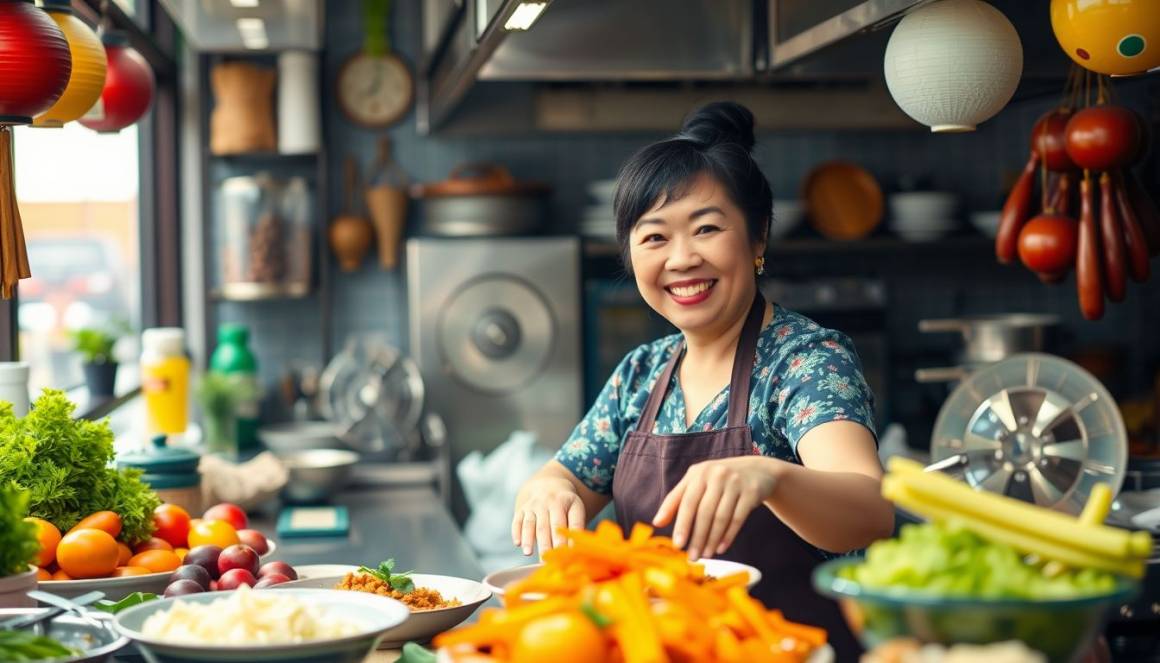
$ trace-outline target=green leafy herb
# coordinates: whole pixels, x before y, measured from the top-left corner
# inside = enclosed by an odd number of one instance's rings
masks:
[[[115,614],[128,608],[158,599],[158,595],[152,593],[140,592],[134,592],[115,602],[107,600],[102,600],[95,603],[93,607],[97,609],[108,613]]]
[[[75,350],[81,354],[87,363],[108,363],[114,361],[113,349],[119,336],[123,333],[128,331],[127,325],[118,325],[117,329],[110,331],[94,328],[82,328],[71,333]]]
[[[22,520],[27,514],[29,493],[13,485],[6,485],[0,481],[0,578],[27,572],[31,563],[40,551],[34,524]]]
[[[602,629],[612,624],[613,620],[600,612],[592,605],[590,601],[585,601],[580,605],[581,612],[593,622],[597,627]]]
[[[401,656],[396,663],[435,663],[437,659],[436,653],[414,642],[408,642],[403,645]]]
[[[5,630],[0,632],[0,660],[7,661],[32,661],[76,656],[83,652],[67,647],[51,638],[24,631],[11,631]]]
[[[241,374],[225,374],[214,371],[210,371],[203,376],[194,388],[194,395],[200,406],[207,414],[218,416],[235,413],[240,404],[251,400],[258,396],[257,389],[253,382]]]
[[[390,586],[393,589],[403,594],[407,594],[415,590],[413,580],[409,577],[414,571],[410,571],[399,573],[393,573],[395,563],[395,559],[389,559],[379,564],[378,569],[372,569],[361,565],[358,572],[369,574],[379,579]]]
[[[152,512],[161,503],[155,493],[139,479],[141,470],[116,470],[109,467],[114,458],[113,435],[106,421],[96,422],[75,419],[71,416],[75,406],[61,391],[45,389],[25,418],[15,418],[9,404],[0,402],[0,484],[14,483],[29,492],[29,514],[49,521],[62,531],[67,531],[83,518],[97,511],[112,510],[121,517],[123,525],[121,539],[130,544],[147,539],[153,531]]]

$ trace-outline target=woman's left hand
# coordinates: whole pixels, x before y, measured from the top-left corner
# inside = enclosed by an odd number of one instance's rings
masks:
[[[723,553],[731,544],[750,513],[772,495],[776,484],[776,459],[756,455],[704,461],[691,466],[677,486],[666,496],[653,520],[653,526],[664,527],[675,519],[672,538],[675,546],[687,548],[690,559]]]

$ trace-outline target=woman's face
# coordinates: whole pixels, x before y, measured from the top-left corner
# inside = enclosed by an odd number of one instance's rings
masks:
[[[639,291],[650,306],[683,332],[698,334],[722,332],[743,316],[752,303],[755,287],[755,259],[763,253],[764,245],[750,242],[744,215],[729,197],[724,187],[709,175],[699,175],[683,198],[671,201],[661,200],[638,220],[629,237],[629,256]]]

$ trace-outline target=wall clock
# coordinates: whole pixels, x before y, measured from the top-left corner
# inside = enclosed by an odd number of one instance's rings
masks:
[[[413,78],[405,62],[392,53],[371,54],[364,50],[354,55],[341,66],[337,80],[337,99],[340,108],[351,121],[368,128],[383,128],[391,125],[403,118],[410,109],[413,99]]]

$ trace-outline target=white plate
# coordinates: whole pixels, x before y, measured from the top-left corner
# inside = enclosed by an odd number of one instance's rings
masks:
[[[151,615],[170,608],[176,601],[204,604],[223,599],[225,595],[219,592],[202,593],[149,602],[128,609],[115,616],[115,625],[118,632],[132,639],[150,661],[211,661],[256,663],[261,662],[304,663],[321,661],[346,663],[363,661],[373,650],[382,635],[410,619],[410,611],[401,603],[389,598],[370,594],[310,589],[290,590],[300,600],[311,604],[329,617],[337,617],[364,627],[360,633],[342,638],[283,644],[222,645],[210,644],[174,643],[145,636],[142,629],[145,620]],[[276,591],[271,588],[258,592]]]
[[[106,600],[117,601],[135,592],[162,594],[168,585],[172,571],[136,576],[84,579],[61,581],[40,581],[37,588],[66,598],[72,598],[91,591],[98,590],[104,592]],[[277,551],[277,544],[272,539],[268,539],[269,550],[259,558],[264,564]]]
[[[507,585],[523,579],[543,565],[538,563],[516,567],[495,572],[488,575],[483,579],[483,585],[498,597],[503,597]],[[748,572],[749,577],[746,587],[751,588],[761,580],[762,574],[757,568],[747,565],[731,561],[719,559],[706,559],[698,561],[705,567],[706,575],[713,577],[724,577],[742,571]],[[527,594],[524,598],[533,600],[543,597],[533,594]]]
[[[417,587],[423,587],[438,590],[445,598],[460,600],[460,606],[421,611],[412,611],[411,616],[405,623],[388,631],[379,645],[380,649],[395,649],[410,641],[426,643],[438,634],[455,627],[471,616],[493,593],[477,581],[448,576],[416,573],[410,576]],[[317,589],[333,589],[348,573],[357,571],[358,566],[327,565],[301,566],[298,580],[278,585],[274,589],[312,588]],[[318,575],[318,571],[336,570],[340,572],[329,575]]]

